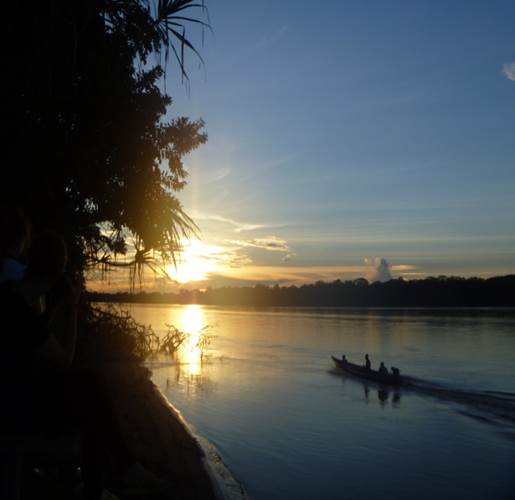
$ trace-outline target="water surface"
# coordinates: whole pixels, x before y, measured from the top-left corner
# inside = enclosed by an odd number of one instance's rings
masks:
[[[359,361],[367,351],[375,364],[382,360],[427,383],[457,391],[501,391],[509,394],[481,393],[497,398],[515,393],[515,311],[417,310],[271,309],[267,310],[195,306],[127,305],[136,319],[152,326],[162,335],[168,323],[193,333],[192,342],[184,347],[178,360],[161,359],[150,361],[154,380],[197,431],[212,442],[253,499],[299,498],[398,499],[509,499],[515,490],[515,424],[505,412],[442,398],[406,390],[393,391],[343,376],[334,370],[329,355],[345,353],[350,361]],[[213,325],[212,333],[216,335],[202,363],[194,342],[203,325]]]

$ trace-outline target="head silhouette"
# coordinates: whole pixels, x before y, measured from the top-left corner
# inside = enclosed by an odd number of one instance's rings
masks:
[[[63,274],[65,270],[68,258],[66,245],[62,236],[55,232],[47,231],[37,236],[32,243],[29,255],[26,276],[27,280],[45,289],[50,289],[59,279]]]
[[[0,208],[0,258],[8,257],[18,259],[25,257],[30,245],[30,226],[27,219],[20,208],[12,206],[4,206]]]

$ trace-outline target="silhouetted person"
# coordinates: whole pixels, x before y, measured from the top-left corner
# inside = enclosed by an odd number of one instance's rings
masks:
[[[368,354],[365,354],[365,367],[367,370],[371,370],[371,364],[370,359]]]
[[[398,383],[400,382],[400,370],[397,368],[392,366],[391,369],[392,375],[395,382]]]
[[[0,288],[0,318],[4,325],[1,346],[3,356],[0,365],[0,387],[4,404],[0,416],[2,428],[9,433],[15,434],[57,437],[66,429],[78,430],[81,440],[81,461],[86,499],[99,499],[103,489],[104,459],[107,451],[119,468],[122,483],[134,474],[151,485],[152,478],[157,479],[134,460],[122,437],[104,378],[99,374],[80,372],[71,367],[75,353],[77,330],[78,289],[71,284],[64,274],[67,258],[66,247],[61,237],[54,233],[47,233],[34,240],[30,252],[28,265],[22,280],[6,282]],[[64,319],[62,336],[59,340],[50,329],[41,310],[41,296],[53,291],[58,293]]]
[[[385,377],[389,375],[388,371],[385,365],[384,366],[384,362],[381,362],[380,365],[378,372],[379,374],[380,375]]]
[[[18,208],[9,206],[10,207],[0,207],[0,284],[12,280],[16,281],[21,280],[26,270],[26,266],[23,260],[27,253],[30,243],[30,229],[29,224],[22,211]]]
[[[342,356],[342,362],[343,364],[347,364],[348,362],[344,353]]]

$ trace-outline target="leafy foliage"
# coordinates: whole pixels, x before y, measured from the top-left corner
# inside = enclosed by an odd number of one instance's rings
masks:
[[[8,158],[3,181],[0,185],[0,197],[23,207],[36,228],[52,228],[64,234],[70,249],[71,264],[78,277],[90,265],[116,266],[113,254],[125,254],[130,248],[134,257],[122,265],[132,265],[134,280],[141,273],[143,266],[159,256],[169,260],[180,247],[180,238],[197,230],[194,224],[184,211],[175,193],[184,187],[187,175],[182,159],[207,140],[203,121],[167,115],[172,100],[161,87],[169,55],[173,54],[178,62],[179,75],[186,79],[185,49],[198,53],[186,36],[186,26],[193,24],[208,28],[207,22],[186,15],[189,10],[196,9],[203,15],[207,12],[204,4],[190,0],[93,0],[85,2],[74,0],[50,0],[41,2],[7,2],[9,46],[4,66],[7,73],[9,126],[6,150]]]

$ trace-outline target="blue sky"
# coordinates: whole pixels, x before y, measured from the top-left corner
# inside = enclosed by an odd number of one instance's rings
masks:
[[[393,265],[393,274],[415,277],[431,274],[489,275],[515,273],[515,2],[511,1],[287,1],[207,0],[214,35],[207,34],[203,52],[206,76],[191,54],[189,58],[191,85],[189,96],[170,66],[167,87],[175,101],[169,113],[204,119],[210,142],[188,158],[189,184],[179,197],[200,225],[203,243],[227,249],[235,259],[233,274],[212,272],[210,284],[262,281],[294,282],[351,277],[367,273],[366,258],[383,257]],[[193,27],[189,36],[200,41]]]

